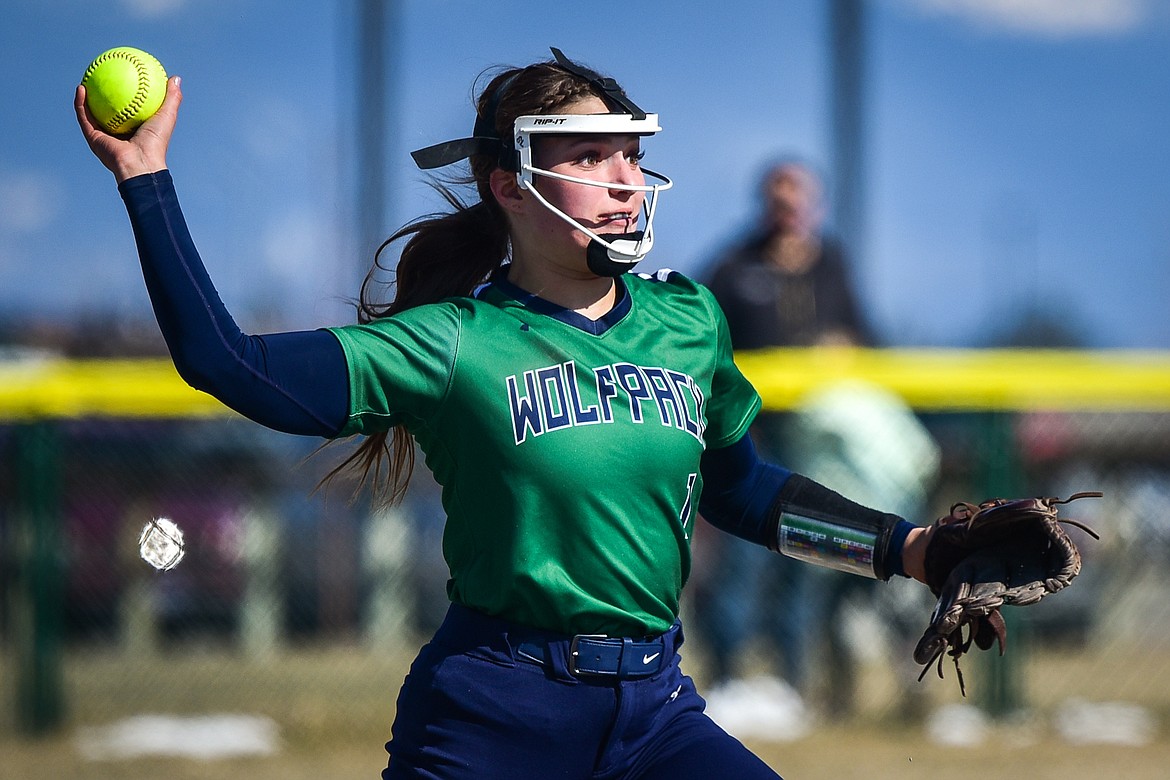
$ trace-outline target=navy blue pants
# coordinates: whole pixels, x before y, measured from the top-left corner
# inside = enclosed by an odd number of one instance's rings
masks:
[[[398,698],[396,718],[387,748],[390,758],[382,779],[503,780],[710,780],[715,777],[742,780],[777,780],[778,775],[704,714],[705,704],[690,679],[680,671],[677,650],[683,639],[678,624],[665,635],[669,660],[654,676],[633,680],[598,678],[580,679],[569,672],[569,637],[531,631],[454,604],[436,634],[414,661]],[[549,649],[542,664],[517,651],[521,645],[535,641]]]

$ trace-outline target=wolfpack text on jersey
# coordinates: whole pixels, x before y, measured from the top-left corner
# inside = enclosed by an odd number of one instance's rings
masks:
[[[684,373],[660,367],[645,367],[623,362],[594,368],[589,373],[592,380],[586,393],[578,382],[575,360],[559,364],[525,371],[522,376],[511,375],[506,378],[515,444],[522,444],[529,435],[538,436],[544,433],[574,426],[615,422],[615,406],[618,414],[627,413],[631,422],[641,425],[649,416],[664,425],[676,427],[701,440],[703,429],[703,395],[693,378]]]

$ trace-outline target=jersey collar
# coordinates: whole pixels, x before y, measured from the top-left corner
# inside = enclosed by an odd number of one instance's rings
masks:
[[[551,302],[525,290],[508,281],[504,273],[500,273],[490,281],[488,287],[513,300],[530,310],[557,320],[592,335],[602,335],[621,320],[631,308],[631,297],[623,280],[619,277],[614,279],[617,286],[618,299],[613,309],[597,320],[592,320],[576,312]]]

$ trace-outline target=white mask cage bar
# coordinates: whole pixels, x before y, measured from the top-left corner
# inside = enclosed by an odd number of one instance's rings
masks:
[[[634,185],[585,179],[538,168],[532,163],[532,136],[538,134],[584,135],[651,135],[660,131],[657,114],[647,114],[642,119],[623,113],[602,114],[530,115],[518,117],[514,124],[514,142],[520,159],[517,177],[521,187],[533,193],[540,203],[570,225],[605,247],[611,260],[632,265],[641,260],[653,246],[653,221],[659,193],[672,187],[673,183],[668,177],[643,167],[643,174],[659,180],[662,184]],[[534,186],[535,175],[596,187],[649,193],[643,201],[645,225],[640,234],[624,234],[607,239],[586,227],[550,203]]]

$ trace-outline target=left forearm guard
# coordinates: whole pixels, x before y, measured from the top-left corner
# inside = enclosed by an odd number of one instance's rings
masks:
[[[891,539],[901,517],[864,507],[799,474],[791,474],[772,506],[768,539],[772,549],[785,555],[823,566],[876,579],[887,580],[894,571],[889,567]]]

